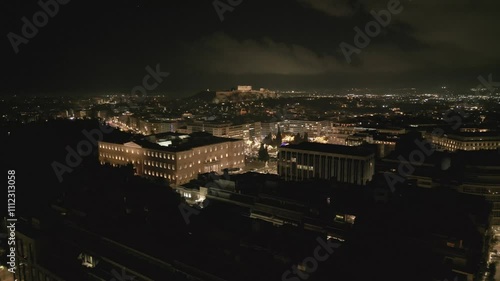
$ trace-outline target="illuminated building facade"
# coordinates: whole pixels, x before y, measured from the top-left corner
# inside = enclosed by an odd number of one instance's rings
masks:
[[[187,135],[172,133],[165,133],[145,137],[140,139],[124,143],[99,142],[99,160],[101,164],[122,165],[132,164],[137,175],[154,178],[162,178],[173,184],[182,184],[196,178],[199,173],[219,172],[227,168],[240,168],[245,166],[244,145],[243,140],[216,137],[207,133],[194,133]]]
[[[335,180],[339,182],[361,185],[366,185],[372,178],[374,174],[375,158],[375,154],[370,150],[363,147],[354,147],[326,144],[305,142],[300,144],[294,145],[283,146],[279,148],[278,159],[278,174],[286,180],[297,181],[315,178],[318,179]]]
[[[237,124],[237,125],[229,123],[216,123],[196,121],[192,123],[187,125],[186,131],[187,133],[202,132],[207,132],[215,136],[220,137],[239,139],[246,141],[253,140],[254,138],[260,141],[261,139],[261,122],[255,122],[251,123]]]
[[[331,127],[329,125],[330,122],[325,120],[321,121],[296,120],[295,120],[287,120],[280,122],[281,128],[282,126],[284,132],[296,134],[298,133],[302,135],[306,133],[308,134],[308,137],[313,138],[324,136],[330,131],[331,131]]]
[[[462,150],[466,151],[489,150],[495,150],[500,148],[500,134],[493,132],[483,132],[479,133],[475,132],[472,133],[468,132],[460,132],[462,133],[449,134],[445,134],[441,136],[427,134],[426,138],[434,145],[437,150],[448,151],[453,151]]]

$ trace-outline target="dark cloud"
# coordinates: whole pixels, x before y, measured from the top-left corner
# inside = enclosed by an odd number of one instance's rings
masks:
[[[40,8],[34,3],[5,2],[1,4],[6,16],[2,18],[4,31],[2,66],[7,74],[0,77],[4,92],[13,90],[48,91],[57,90],[70,92],[76,89],[126,92],[142,80],[146,66],[160,63],[164,69],[172,74],[157,90],[168,92],[190,91],[212,87],[228,87],[241,80],[265,86],[284,86],[288,76],[290,85],[309,87],[334,87],[347,82],[350,86],[385,83],[389,87],[405,80],[415,84],[441,80],[463,82],[468,76],[473,83],[478,75],[494,71],[500,60],[500,40],[495,29],[500,25],[498,14],[500,2],[495,0],[424,0],[402,1],[403,12],[392,16],[390,25],[382,30],[359,55],[354,55],[352,64],[347,63],[339,47],[341,41],[354,45],[354,27],[364,28],[373,18],[370,12],[385,9],[389,0],[245,0],[231,11],[226,12],[222,23],[210,0],[168,1],[143,0],[139,1],[124,1],[112,0],[104,2],[90,1],[71,1],[26,45],[20,46],[20,53],[15,55],[6,37],[8,32],[21,32],[22,16],[30,16]]]
[[[357,0],[297,0],[301,3],[312,8],[319,10],[331,16],[340,17],[348,17],[352,16],[359,10],[360,6],[360,2]]]

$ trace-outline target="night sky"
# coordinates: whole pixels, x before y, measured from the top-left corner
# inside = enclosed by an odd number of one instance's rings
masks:
[[[348,87],[381,87],[386,88],[413,87],[456,86],[472,87],[478,84],[477,76],[493,73],[494,81],[500,80],[500,73],[497,66],[500,61],[499,13],[500,0],[423,0],[401,1],[402,12],[391,17],[390,24],[381,31],[359,55],[354,54],[352,64],[347,62],[339,46],[342,41],[354,46],[354,26],[363,29],[373,18],[369,11],[387,9],[388,0],[244,0],[231,11],[224,12],[222,22],[211,0],[139,0],[114,0],[92,1],[72,0],[64,5],[59,5],[59,10],[29,42],[18,46],[19,51],[16,55],[8,37],[9,31],[22,36],[23,16],[32,22],[33,14],[42,9],[36,1],[3,1],[0,5],[3,38],[1,42],[2,66],[5,72],[0,79],[2,93],[65,94],[90,93],[129,93],[133,87],[142,84],[142,79],[147,73],[144,67],[159,64],[161,71],[171,73],[153,92],[177,96],[190,95],[204,89],[225,89],[241,83],[274,89],[321,90]]]

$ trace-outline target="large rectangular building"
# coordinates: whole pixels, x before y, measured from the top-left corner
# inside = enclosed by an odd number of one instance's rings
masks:
[[[237,139],[242,139],[245,141],[261,140],[261,122],[255,122],[239,124],[225,123],[218,123],[198,121],[195,121],[187,125],[186,131],[189,133],[198,132],[207,132],[215,136],[222,137],[232,138]]]
[[[331,127],[329,126],[330,122],[326,120],[317,121],[301,120],[283,120],[280,124],[284,132],[288,132],[294,134],[294,135],[298,133],[302,135],[307,133],[310,138],[313,138],[326,136],[329,131],[331,131]]]
[[[335,180],[339,182],[361,185],[366,185],[367,182],[371,180],[374,174],[375,158],[374,152],[364,147],[355,147],[327,144],[305,142],[300,144],[294,145],[283,146],[279,148],[278,159],[278,174],[286,180],[297,181],[314,178],[318,179]]]
[[[163,178],[174,184],[182,184],[196,178],[199,173],[220,172],[226,168],[240,168],[245,166],[244,145],[244,140],[216,137],[210,134],[200,132],[188,135],[173,133],[156,134],[124,143],[99,142],[99,161],[103,164],[108,163],[114,166],[132,164],[137,175],[154,178]]]
[[[467,151],[490,150],[495,150],[500,148],[500,134],[496,132],[454,132],[456,133],[439,135],[427,134],[426,137],[434,146],[437,150],[448,151],[456,151],[460,150]]]

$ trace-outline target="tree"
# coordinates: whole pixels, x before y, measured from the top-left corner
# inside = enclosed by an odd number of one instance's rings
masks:
[[[278,131],[276,137],[276,142],[275,140],[276,146],[280,146],[282,143],[282,136],[281,131],[279,125],[278,127]]]
[[[297,133],[294,137],[293,144],[298,144],[302,142],[303,141],[301,136],[300,133]]]
[[[268,161],[270,157],[267,149],[264,144],[261,144],[261,146],[258,153],[258,160],[265,162],[267,162]]]
[[[262,141],[263,144],[270,145],[272,144],[272,133],[269,133]]]
[[[308,133],[306,132],[305,131],[303,138],[302,142],[303,141],[304,142],[308,142],[309,141],[308,137]]]

